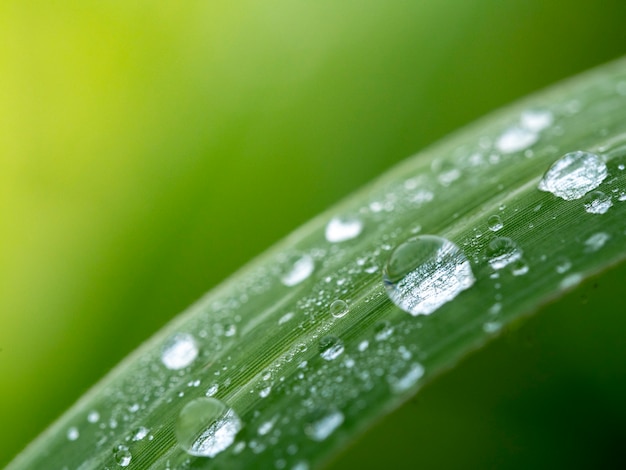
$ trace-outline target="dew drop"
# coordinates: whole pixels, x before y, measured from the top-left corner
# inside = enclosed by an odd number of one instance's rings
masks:
[[[511,263],[511,273],[515,276],[521,276],[527,274],[529,271],[529,266],[525,260],[523,259],[518,259],[518,260]]]
[[[330,312],[332,316],[336,318],[340,318],[344,316],[348,313],[349,308],[347,303],[343,300],[337,299],[331,303],[330,308]]]
[[[521,126],[531,131],[535,132],[539,132],[547,128],[552,124],[554,119],[552,113],[547,110],[526,110],[521,114],[520,121]]]
[[[198,355],[199,350],[195,339],[192,335],[185,333],[177,333],[166,342],[162,350],[161,359],[162,363],[170,370],[178,370],[186,367],[194,361]]]
[[[590,191],[598,187],[603,180],[607,177],[607,169],[606,165],[601,157],[592,153],[581,151],[577,151],[566,154],[554,163],[545,174],[539,184],[538,189],[551,193],[565,200],[574,200],[580,198]]]
[[[330,409],[315,414],[306,424],[304,430],[306,435],[311,439],[315,441],[320,442],[324,440],[334,432],[344,421],[344,415],[338,410],[334,409]]]
[[[118,466],[123,467],[127,467],[130,463],[132,459],[132,455],[127,446],[122,445],[118,445],[114,451],[114,458]]]
[[[76,441],[79,437],[80,436],[79,431],[76,427],[70,427],[67,432],[67,439],[71,441]]]
[[[209,387],[205,393],[205,396],[210,397],[214,396],[217,392],[219,388],[219,384],[215,383]]]
[[[341,355],[344,351],[344,346],[342,341],[338,337],[334,336],[325,336],[320,340],[319,345],[319,351],[322,358],[328,361],[334,360]]]
[[[100,417],[99,411],[93,410],[92,411],[91,410],[87,416],[87,419],[89,423],[96,423],[99,421]]]
[[[572,264],[570,260],[565,258],[561,258],[558,262],[555,268],[556,272],[560,274],[562,274],[568,271],[572,266]]]
[[[585,196],[584,202],[585,212],[592,214],[603,214],[607,212],[612,205],[611,197],[600,191],[593,191]]]
[[[394,331],[392,326],[390,322],[386,320],[379,321],[374,327],[374,338],[378,341],[383,341],[391,337]]]
[[[501,218],[497,215],[493,215],[488,218],[488,227],[491,231],[496,232],[502,229],[504,225],[503,224]]]
[[[475,281],[471,266],[464,253],[453,243],[441,237],[430,235],[424,235],[411,238],[401,244],[392,252],[383,272],[383,282],[388,295],[394,304],[403,310],[414,316],[431,314],[444,304],[452,300],[461,292],[472,286]]]
[[[138,441],[142,440],[148,435],[149,431],[149,429],[143,426],[139,426],[133,433],[132,438],[133,441]]]
[[[242,427],[242,423],[234,410],[215,398],[197,398],[186,404],[181,411],[176,422],[175,434],[180,447],[191,455],[205,457],[213,457],[225,450],[234,442],[236,435]]]
[[[337,243],[353,239],[359,236],[363,228],[363,223],[360,219],[346,217],[346,218],[333,217],[326,226],[325,235],[326,240],[331,243]]]
[[[302,282],[310,276],[314,269],[314,262],[311,256],[305,254],[295,260],[286,272],[281,276],[281,281],[284,285],[289,287],[294,286]]]
[[[496,270],[499,270],[520,259],[522,255],[522,251],[516,243],[511,239],[507,237],[497,237],[490,242],[487,248],[487,253],[488,261],[492,268]]]
[[[424,367],[420,363],[414,362],[408,367],[408,371],[401,375],[394,374],[387,377],[387,381],[392,392],[397,394],[405,391],[414,386],[423,375],[425,371]]]
[[[585,242],[586,250],[584,251],[590,252],[594,252],[600,250],[610,238],[610,235],[604,232],[599,232],[590,236]]]
[[[514,126],[508,129],[500,135],[495,144],[497,149],[504,154],[514,153],[526,149],[535,143],[536,143],[539,138],[539,134],[527,128]]]

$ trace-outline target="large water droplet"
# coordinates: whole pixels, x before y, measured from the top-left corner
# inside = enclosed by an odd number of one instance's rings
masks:
[[[338,410],[334,409],[330,409],[315,414],[312,418],[305,426],[305,434],[312,440],[320,442],[324,440],[334,432],[344,421],[344,415]]]
[[[284,285],[289,287],[294,286],[302,282],[310,276],[314,269],[314,262],[311,256],[305,254],[295,260],[281,278],[281,281]]]
[[[363,228],[363,224],[361,220],[354,218],[343,218],[335,217],[330,220],[325,229],[325,236],[328,242],[335,243],[341,242],[355,238],[360,235]]]
[[[130,463],[132,459],[132,455],[130,451],[127,446],[123,445],[118,445],[114,450],[114,458],[118,466],[123,467],[127,467]]]
[[[501,216],[495,215],[493,215],[488,218],[488,226],[491,231],[495,232],[501,230],[504,226],[500,217]]]
[[[319,345],[319,351],[322,358],[328,361],[334,360],[341,355],[344,351],[344,346],[342,341],[338,337],[334,336],[325,336],[320,340]]]
[[[206,457],[213,457],[228,448],[234,441],[236,435],[242,427],[242,423],[234,410],[215,398],[197,398],[186,404],[179,414],[175,429],[175,434],[181,448],[191,455]]]
[[[487,251],[488,261],[492,268],[496,270],[499,270],[520,259],[523,253],[519,247],[512,239],[505,237],[499,237],[492,240],[487,247]]]
[[[603,180],[607,177],[607,168],[605,163],[601,157],[592,153],[580,151],[568,153],[555,162],[548,170],[540,182],[538,188],[543,191],[549,192],[565,200],[574,200],[580,198],[590,191],[598,187]]]
[[[162,362],[168,369],[175,370],[181,369],[191,364],[196,358],[198,354],[198,346],[195,339],[192,335],[185,333],[177,333],[166,342],[162,350],[161,359]]]
[[[584,202],[585,212],[593,214],[603,214],[607,212],[612,205],[611,197],[607,195],[600,191],[593,191],[585,196]]]
[[[414,316],[431,314],[444,304],[452,300],[462,291],[472,286],[475,281],[470,264],[464,253],[453,243],[441,237],[430,235],[423,235],[411,238],[397,247],[392,253],[383,271],[383,280],[388,295],[395,305]]]
[[[343,300],[337,299],[331,303],[330,308],[330,312],[332,316],[336,318],[340,318],[344,316],[348,313],[349,308],[347,303]]]

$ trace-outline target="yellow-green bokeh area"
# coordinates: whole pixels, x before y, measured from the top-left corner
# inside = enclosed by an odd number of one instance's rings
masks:
[[[303,1],[57,2],[8,0],[0,4],[0,407],[0,464],[6,462],[130,350],[199,296],[280,237],[404,157],[489,110],[558,79],[621,55],[626,41],[626,4],[621,0],[603,2],[546,2],[542,0]]]

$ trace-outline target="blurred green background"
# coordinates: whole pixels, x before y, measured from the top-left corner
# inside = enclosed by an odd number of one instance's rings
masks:
[[[165,2],[129,1],[5,1],[0,3],[0,415],[0,466],[9,460],[120,359],[198,297],[291,230],[408,155],[491,110],[550,83],[622,55],[626,46],[626,4],[623,0],[551,2],[543,0],[284,1],[260,2],[246,0]]]

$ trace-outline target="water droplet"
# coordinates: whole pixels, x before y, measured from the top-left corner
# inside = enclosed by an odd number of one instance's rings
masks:
[[[99,421],[100,417],[100,415],[98,411],[94,410],[88,413],[87,419],[89,423],[95,423]]]
[[[424,367],[420,364],[416,362],[410,364],[407,371],[403,374],[399,376],[395,374],[387,376],[387,381],[392,392],[397,394],[405,391],[414,386],[423,375],[425,371]]]
[[[496,147],[501,153],[506,154],[512,153],[526,149],[535,143],[536,143],[539,138],[539,134],[529,129],[521,127],[515,126],[508,129],[500,135],[495,144]]]
[[[294,313],[292,312],[288,312],[279,319],[278,322],[279,325],[282,325],[293,319],[294,315]]]
[[[127,446],[122,445],[118,445],[116,449],[114,449],[114,458],[118,466],[123,467],[127,467],[130,463],[132,459],[132,455]]]
[[[348,309],[348,304],[344,301],[339,299],[332,302],[330,306],[330,312],[332,316],[336,318],[340,318],[344,316],[348,313],[349,307]]]
[[[605,244],[610,238],[609,234],[603,232],[599,232],[592,235],[585,241],[586,249],[585,251],[589,252],[593,252],[597,251],[602,248]]]
[[[574,200],[580,198],[590,191],[598,187],[603,180],[607,177],[607,169],[606,165],[601,157],[592,153],[580,151],[567,153],[553,164],[545,174],[539,184],[538,189],[551,193],[565,200]]]
[[[563,258],[558,261],[557,267],[556,265],[555,269],[558,274],[562,274],[566,272],[572,267],[572,263],[567,259]]]
[[[527,274],[529,271],[529,266],[523,258],[511,263],[511,273],[515,276],[519,276]]]
[[[585,196],[584,202],[585,212],[593,214],[603,214],[607,212],[612,205],[611,197],[600,191],[593,191]]]
[[[472,286],[475,281],[471,266],[464,253],[453,243],[441,237],[429,235],[423,235],[411,238],[397,247],[392,253],[383,271],[383,280],[388,295],[395,305],[414,316],[421,314],[426,315],[431,314],[444,304],[452,300],[462,291]]]
[[[198,346],[195,339],[192,335],[185,333],[177,333],[166,342],[162,350],[161,358],[162,362],[168,369],[177,370],[184,368],[191,364],[196,358],[198,354]]]
[[[567,289],[573,287],[577,285],[582,281],[583,277],[580,273],[574,273],[569,275],[562,280],[560,284],[561,289]]]
[[[325,231],[325,236],[327,241],[331,243],[336,243],[346,241],[358,237],[362,231],[363,227],[363,224],[361,220],[354,218],[343,218],[335,217],[328,222]]]
[[[512,239],[505,237],[497,237],[490,242],[487,248],[488,261],[492,268],[496,270],[499,270],[514,262],[519,260],[523,254],[521,249],[519,247]]]
[[[503,228],[503,224],[501,218],[497,215],[493,215],[488,218],[488,226],[491,231],[496,232],[502,229]]]
[[[303,255],[296,259],[287,271],[281,276],[281,281],[284,285],[289,287],[294,286],[302,282],[310,276],[314,269],[314,262],[310,255]]]
[[[272,388],[272,386],[271,385],[267,385],[260,389],[258,395],[259,393],[259,397],[264,398],[268,397],[270,395]]]
[[[534,132],[539,132],[547,128],[552,124],[554,119],[552,113],[547,110],[526,110],[521,114],[520,121],[521,126],[525,128]]]
[[[79,430],[75,427],[70,427],[67,431],[67,439],[71,441],[74,441],[78,439],[80,434],[79,435]]]
[[[148,435],[149,431],[149,429],[143,426],[139,426],[133,433],[132,440],[135,441],[139,441],[143,439]]]
[[[319,345],[319,351],[322,358],[328,361],[334,360],[341,355],[344,351],[344,346],[342,341],[338,337],[334,336],[325,336],[320,340]]]
[[[374,338],[378,341],[383,341],[389,338],[393,333],[393,328],[390,322],[386,320],[382,320],[377,323],[374,327]]]
[[[498,331],[502,328],[502,324],[499,322],[486,322],[483,326],[483,331],[487,333],[494,333]]]
[[[205,457],[213,457],[228,448],[234,441],[236,435],[242,427],[242,423],[234,410],[228,407],[222,402],[214,398],[197,398],[186,404],[179,414],[175,429],[176,437],[181,448],[191,455]]]
[[[209,387],[205,393],[205,396],[210,397],[214,396],[217,392],[219,388],[219,384],[215,383]]]
[[[306,435],[311,439],[315,441],[320,442],[324,440],[334,432],[344,421],[344,415],[339,410],[331,409],[321,412],[316,413],[305,426],[304,430]]]

